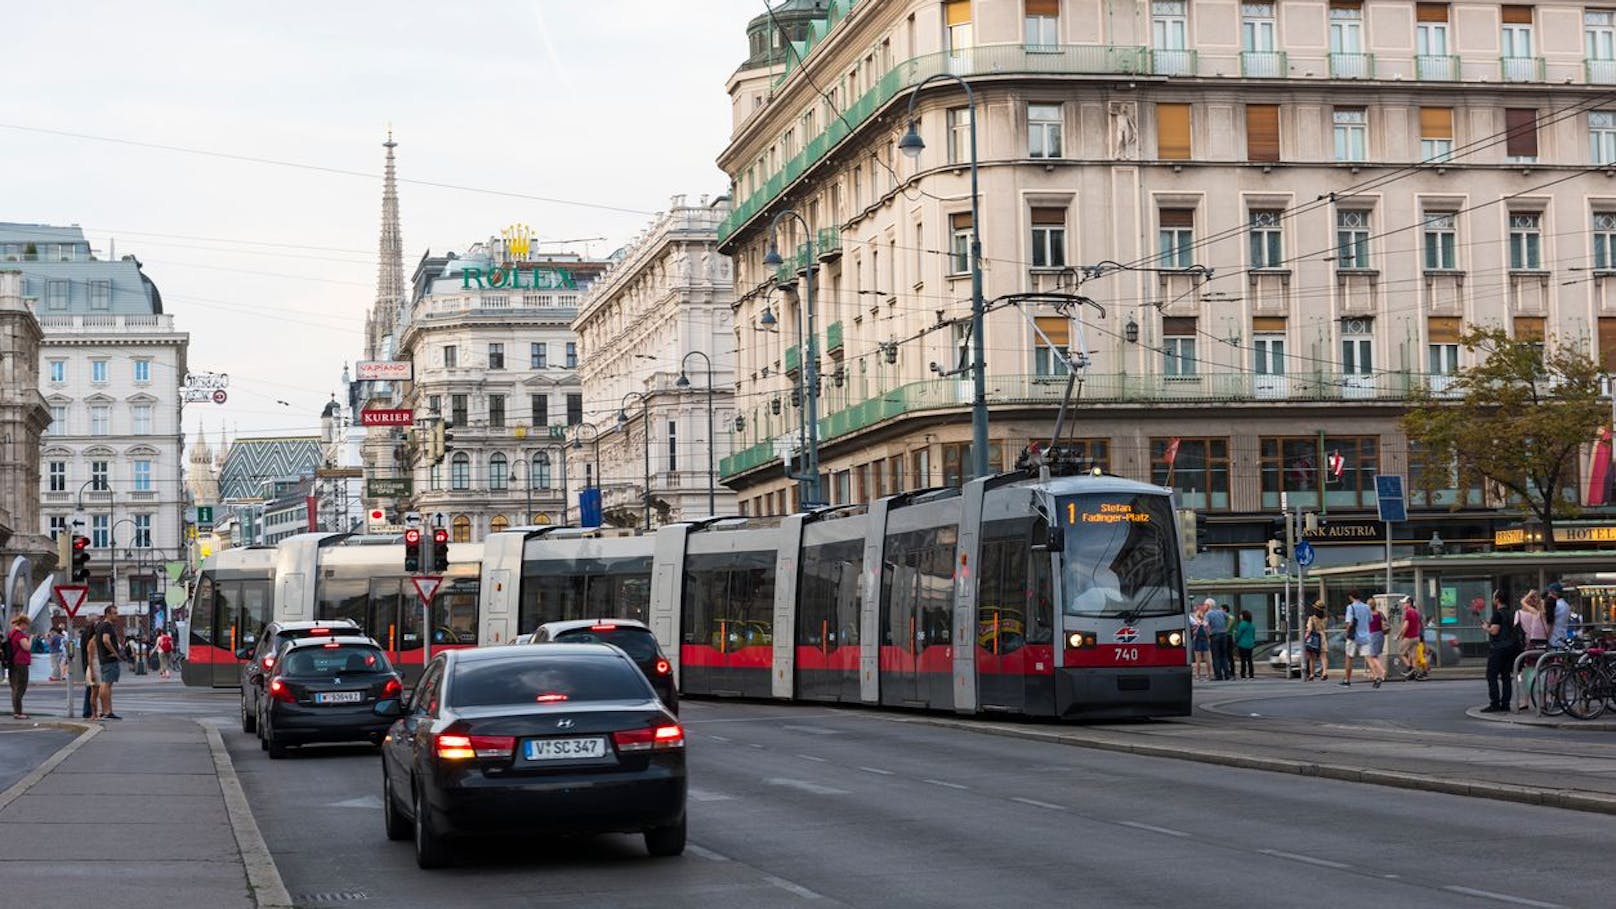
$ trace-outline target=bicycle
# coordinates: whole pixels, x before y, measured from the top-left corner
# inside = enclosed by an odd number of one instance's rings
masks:
[[[1571,639],[1566,645],[1548,650],[1538,659],[1534,668],[1534,678],[1528,692],[1528,700],[1533,710],[1540,716],[1551,717],[1565,713],[1565,705],[1561,695],[1561,683],[1574,664],[1575,658],[1580,652],[1577,641]]]
[[[1558,697],[1564,705],[1567,714],[1577,719],[1588,720],[1598,718],[1616,699],[1616,654],[1597,648],[1589,648],[1581,651],[1577,660],[1559,681]]]

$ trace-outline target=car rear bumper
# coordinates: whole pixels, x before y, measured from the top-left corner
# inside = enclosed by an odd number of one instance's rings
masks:
[[[652,766],[642,771],[581,776],[482,778],[470,785],[456,785],[428,790],[427,797],[434,822],[441,832],[463,836],[500,835],[587,835],[601,833],[638,832],[675,823],[685,814],[686,779],[683,767]]]
[[[377,713],[378,704],[312,708],[271,700],[268,709],[270,726],[277,739],[288,744],[380,740],[395,720],[392,716]]]

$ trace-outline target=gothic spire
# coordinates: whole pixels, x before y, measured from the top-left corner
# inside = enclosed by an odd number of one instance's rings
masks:
[[[384,146],[386,150],[381,225],[379,246],[377,295],[367,332],[368,355],[378,358],[382,352],[377,349],[383,336],[389,333],[395,316],[405,302],[405,291],[401,233],[396,180],[394,149],[397,145],[389,128]]]

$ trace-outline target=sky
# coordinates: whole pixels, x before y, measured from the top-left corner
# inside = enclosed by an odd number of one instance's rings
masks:
[[[7,12],[7,49],[0,61],[7,96],[0,108],[0,221],[81,225],[99,256],[136,254],[158,286],[178,328],[190,334],[189,369],[229,373],[229,402],[185,405],[186,433],[312,434],[345,364],[361,357],[365,314],[375,298],[385,136],[395,136],[406,281],[425,251],[461,250],[513,223],[527,223],[540,240],[602,239],[566,248],[603,256],[624,243],[678,195],[720,195],[728,181],[714,163],[730,133],[726,80],[746,56],[745,26],[765,0],[621,0],[497,2],[282,2],[250,5],[156,0],[98,3],[27,4]]]

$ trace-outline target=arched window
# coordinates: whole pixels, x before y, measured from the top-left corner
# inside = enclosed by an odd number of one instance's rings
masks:
[[[550,489],[552,484],[550,459],[547,452],[539,452],[534,455],[532,466],[534,471],[533,475],[536,479],[536,487],[544,489]]]
[[[452,542],[461,543],[471,542],[471,519],[465,515],[458,515],[453,518],[451,540]]]
[[[470,488],[470,458],[468,454],[461,452],[454,455],[451,464],[451,472],[450,481],[452,490],[466,490]]]
[[[496,515],[491,519],[490,526],[490,533],[497,533],[507,530],[509,526],[509,520],[503,515]]]
[[[509,478],[507,458],[502,454],[496,453],[490,456],[488,471],[490,490],[507,490]]]

